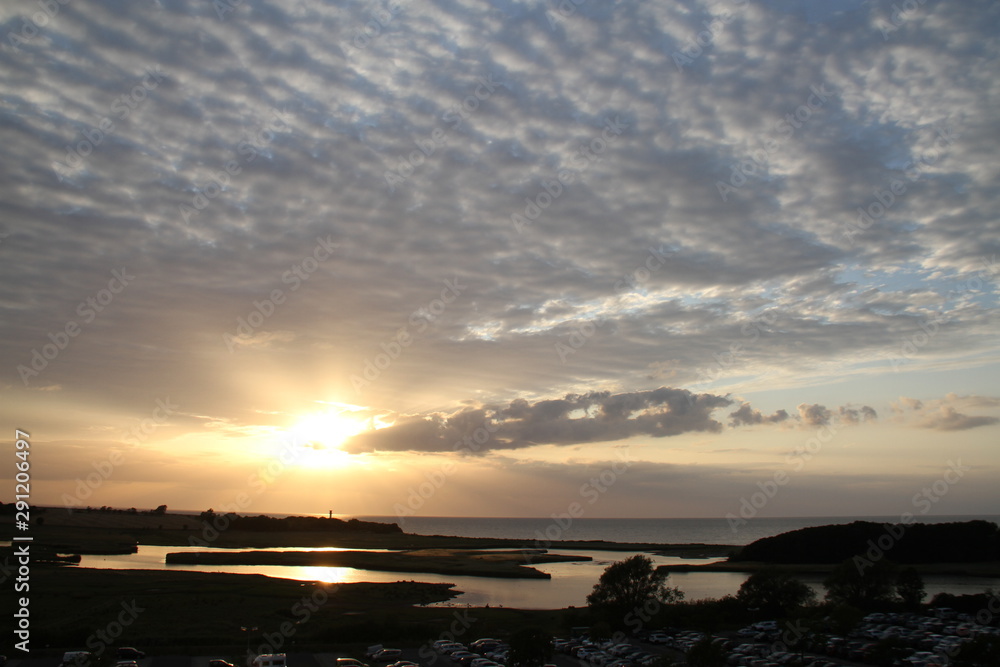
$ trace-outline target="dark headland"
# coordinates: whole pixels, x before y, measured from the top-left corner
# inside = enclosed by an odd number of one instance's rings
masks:
[[[993,577],[1000,576],[1000,526],[982,519],[963,522],[935,523],[884,523],[865,521],[805,528],[757,540],[737,550],[725,561],[703,565],[679,565],[661,566],[668,571],[706,571],[753,572],[766,567],[780,566],[783,571],[826,573],[845,560],[857,559],[860,564],[885,559],[901,565],[912,566],[924,574],[959,575]]]

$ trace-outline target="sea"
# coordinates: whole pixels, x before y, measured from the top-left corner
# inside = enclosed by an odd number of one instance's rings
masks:
[[[566,515],[544,518],[501,518],[397,516],[357,516],[359,520],[398,524],[404,532],[423,535],[526,539],[545,541],[600,541],[636,544],[697,544],[744,545],[759,539],[807,527],[865,521],[900,523],[900,516],[802,517],[756,518],[735,521],[723,518],[680,518],[662,519],[640,518],[573,518]],[[1000,524],[1000,515],[928,516],[913,520],[922,523],[939,523],[980,519]]]

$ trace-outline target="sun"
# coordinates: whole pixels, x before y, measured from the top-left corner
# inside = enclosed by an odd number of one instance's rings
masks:
[[[335,410],[327,412],[310,414],[299,419],[291,430],[297,441],[309,450],[308,455],[302,463],[308,467],[323,467],[342,463],[351,456],[340,448],[349,438],[369,429],[367,422],[354,416],[347,410]]]

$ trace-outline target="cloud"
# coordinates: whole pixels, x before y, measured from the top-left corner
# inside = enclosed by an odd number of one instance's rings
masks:
[[[254,3],[217,17],[210,3],[83,2],[66,7],[18,52],[4,47],[5,148],[12,164],[0,197],[5,224],[0,284],[31,286],[3,294],[3,307],[32,317],[3,317],[0,343],[11,385],[21,382],[14,372],[102,286],[110,269],[126,264],[138,277],[44,374],[71,392],[88,387],[91,363],[106,370],[109,403],[127,405],[150,376],[213,413],[228,413],[232,369],[280,368],[281,384],[300,385],[316,371],[335,378],[333,394],[374,403],[419,384],[445,405],[456,395],[554,395],[609,385],[635,390],[654,388],[668,363],[671,385],[693,383],[704,368],[787,377],[835,360],[847,369],[858,360],[899,354],[900,332],[916,336],[927,316],[943,306],[950,321],[909,363],[983,349],[995,339],[994,293],[967,302],[942,297],[999,249],[996,221],[982,214],[1000,201],[989,150],[997,133],[991,101],[999,84],[985,66],[997,54],[969,55],[956,44],[992,44],[995,10],[988,1],[925,7],[886,41],[877,26],[892,13],[891,2],[804,10],[778,1],[740,8],[692,64],[678,69],[672,54],[689,46],[719,9],[713,2],[584,4],[566,17],[540,3],[441,0],[404,8],[363,48],[353,42],[373,18],[365,3]],[[348,383],[407,325],[420,354],[394,364],[360,397]],[[909,188],[873,226],[848,242],[841,224],[899,176]],[[201,363],[278,288],[287,300],[237,348],[233,362]],[[573,177],[529,228],[518,234],[510,218],[545,191],[562,168]],[[957,137],[915,183],[905,180],[901,166],[932,149],[942,123],[955,125]],[[778,145],[724,202],[716,185],[770,139]],[[429,307],[454,275],[469,286],[443,312],[409,320],[415,309]],[[580,325],[602,323],[582,348],[563,358],[555,351]],[[809,101],[814,86],[830,92],[798,127],[775,126]],[[338,247],[315,271],[305,272],[316,237],[330,235]],[[142,355],[149,377],[116,360],[125,353]],[[717,367],[734,339],[743,344],[735,364]],[[602,137],[608,118],[629,125],[611,141]],[[78,166],[64,168],[68,147],[86,152]],[[410,173],[391,192],[385,174]],[[581,144],[604,148],[580,161]],[[142,83],[151,66],[163,77]]]
[[[824,406],[819,404],[799,404],[797,408],[799,416],[803,423],[809,426],[821,426],[829,424],[832,412]]]
[[[838,411],[839,416],[845,423],[852,424],[856,424],[871,420],[876,420],[878,416],[876,410],[869,406],[862,406],[858,408],[847,406],[841,406]]]
[[[7,166],[0,179],[0,359],[0,415],[13,422],[32,414],[63,430],[53,440],[80,440],[79,423],[123,424],[148,415],[157,397],[169,396],[203,419],[183,423],[189,434],[262,437],[261,410],[274,414],[275,430],[331,399],[401,414],[394,425],[352,440],[357,451],[447,451],[482,428],[497,426],[482,450],[674,435],[756,425],[871,421],[876,413],[821,393],[830,383],[909,378],[912,369],[948,366],[957,372],[955,390],[969,392],[961,374],[995,357],[998,308],[996,253],[1000,251],[998,148],[998,5],[991,0],[922,4],[890,33],[894,0],[731,3],[731,21],[716,20],[727,2],[585,2],[569,13],[535,0],[434,0],[405,4],[372,36],[373,3],[258,0],[223,14],[204,1],[73,0],[23,44],[0,46],[0,133]],[[995,408],[966,401],[904,409],[912,424],[982,428]],[[805,384],[817,388],[788,419],[731,402],[750,388],[792,393]],[[0,4],[0,24],[17,34],[39,7],[27,0]],[[112,271],[125,267],[135,278],[109,302],[104,297]],[[80,329],[56,355],[53,346],[71,324]],[[18,369],[33,362],[44,369],[25,384]],[[74,405],[88,408],[80,419],[53,416]],[[675,53],[701,53],[679,66]],[[519,232],[512,215],[532,218]]]
[[[610,442],[641,435],[659,438],[691,432],[720,432],[723,425],[710,416],[715,410],[730,405],[732,401],[726,397],[693,393],[686,390],[662,387],[655,390],[615,394],[606,391],[567,395],[560,399],[530,401],[517,399],[504,406],[464,408],[452,413],[402,417],[392,426],[356,436],[345,445],[344,449],[354,453],[376,451],[460,451],[481,452],[498,449],[513,449],[543,444],[568,445],[592,442]]]
[[[789,419],[789,415],[786,410],[781,409],[770,415],[764,415],[760,411],[753,409],[749,403],[743,402],[738,409],[729,415],[730,419],[730,425],[734,427],[746,425],[780,423]]]
[[[944,431],[954,431],[965,430],[1000,423],[1000,418],[991,416],[972,416],[958,412],[955,408],[948,406],[941,406],[936,412],[929,411],[922,414],[917,426]]]
[[[992,415],[972,415],[959,411],[970,409],[995,409],[1000,406],[1000,398],[974,395],[961,396],[954,393],[950,393],[941,399],[921,400],[902,396],[892,406],[898,422],[911,424],[917,427],[942,431],[962,431],[1000,423],[1000,417]]]

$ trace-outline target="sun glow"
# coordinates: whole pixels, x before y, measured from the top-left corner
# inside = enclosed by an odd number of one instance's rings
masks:
[[[354,417],[348,409],[308,415],[298,420],[292,431],[298,442],[308,450],[301,460],[301,466],[313,468],[336,466],[342,464],[352,456],[340,448],[349,438],[368,429],[369,425],[366,421]]]

